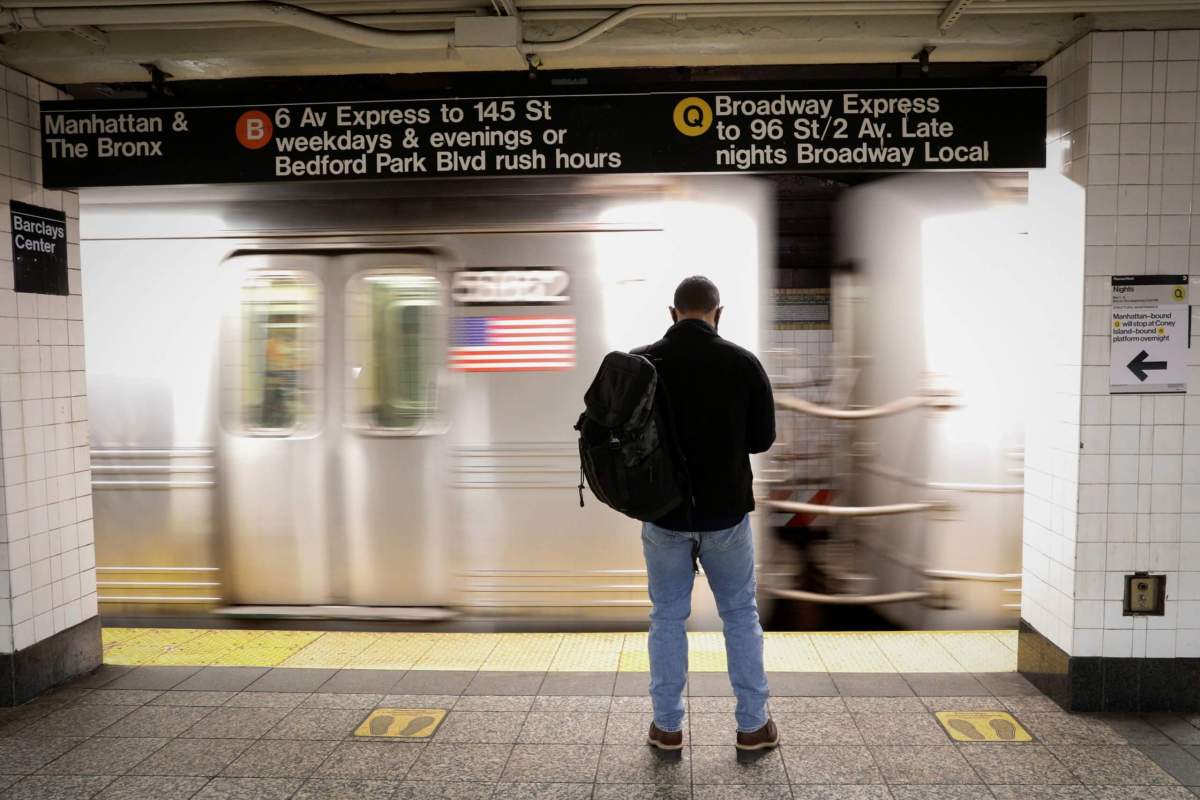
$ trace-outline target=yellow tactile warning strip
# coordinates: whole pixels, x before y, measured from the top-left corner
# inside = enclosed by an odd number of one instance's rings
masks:
[[[134,628],[104,628],[104,662],[119,665],[206,665],[418,670],[554,671],[601,671],[646,672],[649,668],[646,633],[395,633]],[[825,672],[993,672],[1016,670],[1016,631],[938,631],[932,632],[764,633],[764,659],[768,671]],[[689,668],[699,672],[723,672],[727,668],[722,634],[715,632],[689,632]]]
[[[447,714],[447,710],[438,708],[400,709],[388,708],[377,708],[369,714],[354,732],[355,737],[419,739],[431,737]]]
[[[1032,741],[1032,737],[1011,714],[1004,712],[982,711],[940,711],[935,715],[952,739],[967,742],[975,741],[980,742],[1027,742]]]

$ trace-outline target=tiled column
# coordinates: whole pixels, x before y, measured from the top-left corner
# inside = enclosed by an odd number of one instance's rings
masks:
[[[72,192],[45,190],[41,185],[38,101],[64,98],[56,89],[20,73],[0,66],[0,114],[4,115],[0,131],[0,247],[0,445],[3,515],[0,530],[0,705],[22,702],[56,684],[97,667],[100,659],[100,633],[96,594],[79,258],[78,195]],[[69,295],[15,293],[8,203],[10,199],[65,212],[67,218]]]
[[[1064,703],[1080,708],[1130,709],[1195,708],[1200,704],[1200,330],[1193,320],[1187,394],[1110,395],[1108,374],[1112,275],[1189,274],[1194,306],[1200,275],[1200,170],[1198,159],[1197,107],[1200,78],[1200,30],[1091,33],[1058,55],[1042,69],[1049,82],[1050,153],[1063,155],[1063,172],[1087,192],[1080,397],[1070,443],[1079,445],[1077,459],[1061,451],[1060,537],[1052,542],[1029,522],[1030,508],[1039,511],[1035,488],[1046,484],[1034,470],[1027,488],[1026,579],[1022,610],[1021,668]],[[1122,614],[1123,576],[1136,570],[1165,574],[1167,581],[1166,615],[1134,618]],[[1043,580],[1038,566],[1058,558],[1060,580]],[[1078,489],[1068,492],[1073,474]]]

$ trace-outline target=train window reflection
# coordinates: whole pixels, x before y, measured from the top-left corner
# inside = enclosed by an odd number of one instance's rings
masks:
[[[411,430],[428,421],[436,411],[436,385],[440,283],[433,276],[403,272],[369,272],[353,276],[347,288],[347,345],[351,368],[348,404],[351,426],[380,430]]]
[[[319,287],[315,280],[300,274],[257,274],[249,277],[242,286],[242,349],[240,391],[240,414],[242,427],[249,432],[272,434],[288,433],[308,426],[313,421],[318,363]]]

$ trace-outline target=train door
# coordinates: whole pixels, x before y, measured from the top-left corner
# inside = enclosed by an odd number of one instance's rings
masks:
[[[227,307],[220,351],[219,506],[231,602],[243,605],[417,605],[438,602],[444,571],[441,567],[437,491],[443,438],[437,420],[437,368],[442,362],[441,286],[432,256],[403,253],[364,253],[332,256],[280,253],[240,255],[226,260]]]

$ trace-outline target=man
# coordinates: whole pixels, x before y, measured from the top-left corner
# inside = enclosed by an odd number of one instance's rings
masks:
[[[702,564],[722,619],[730,680],[736,696],[737,749],[758,750],[776,747],[779,733],[767,713],[768,686],[763,664],[763,639],[756,604],[753,544],[748,514],[754,507],[750,454],[766,451],[775,439],[773,396],[766,374],[754,354],[722,338],[716,333],[723,310],[716,285],[699,275],[679,283],[669,312],[674,324],[659,341],[634,351],[651,359],[658,371],[692,480],[692,499],[657,521],[644,523],[642,536],[652,608],[649,637],[650,687],[654,716],[648,739],[654,747],[671,751],[682,747],[683,693],[688,668],[687,619],[689,615],[696,560]]]

